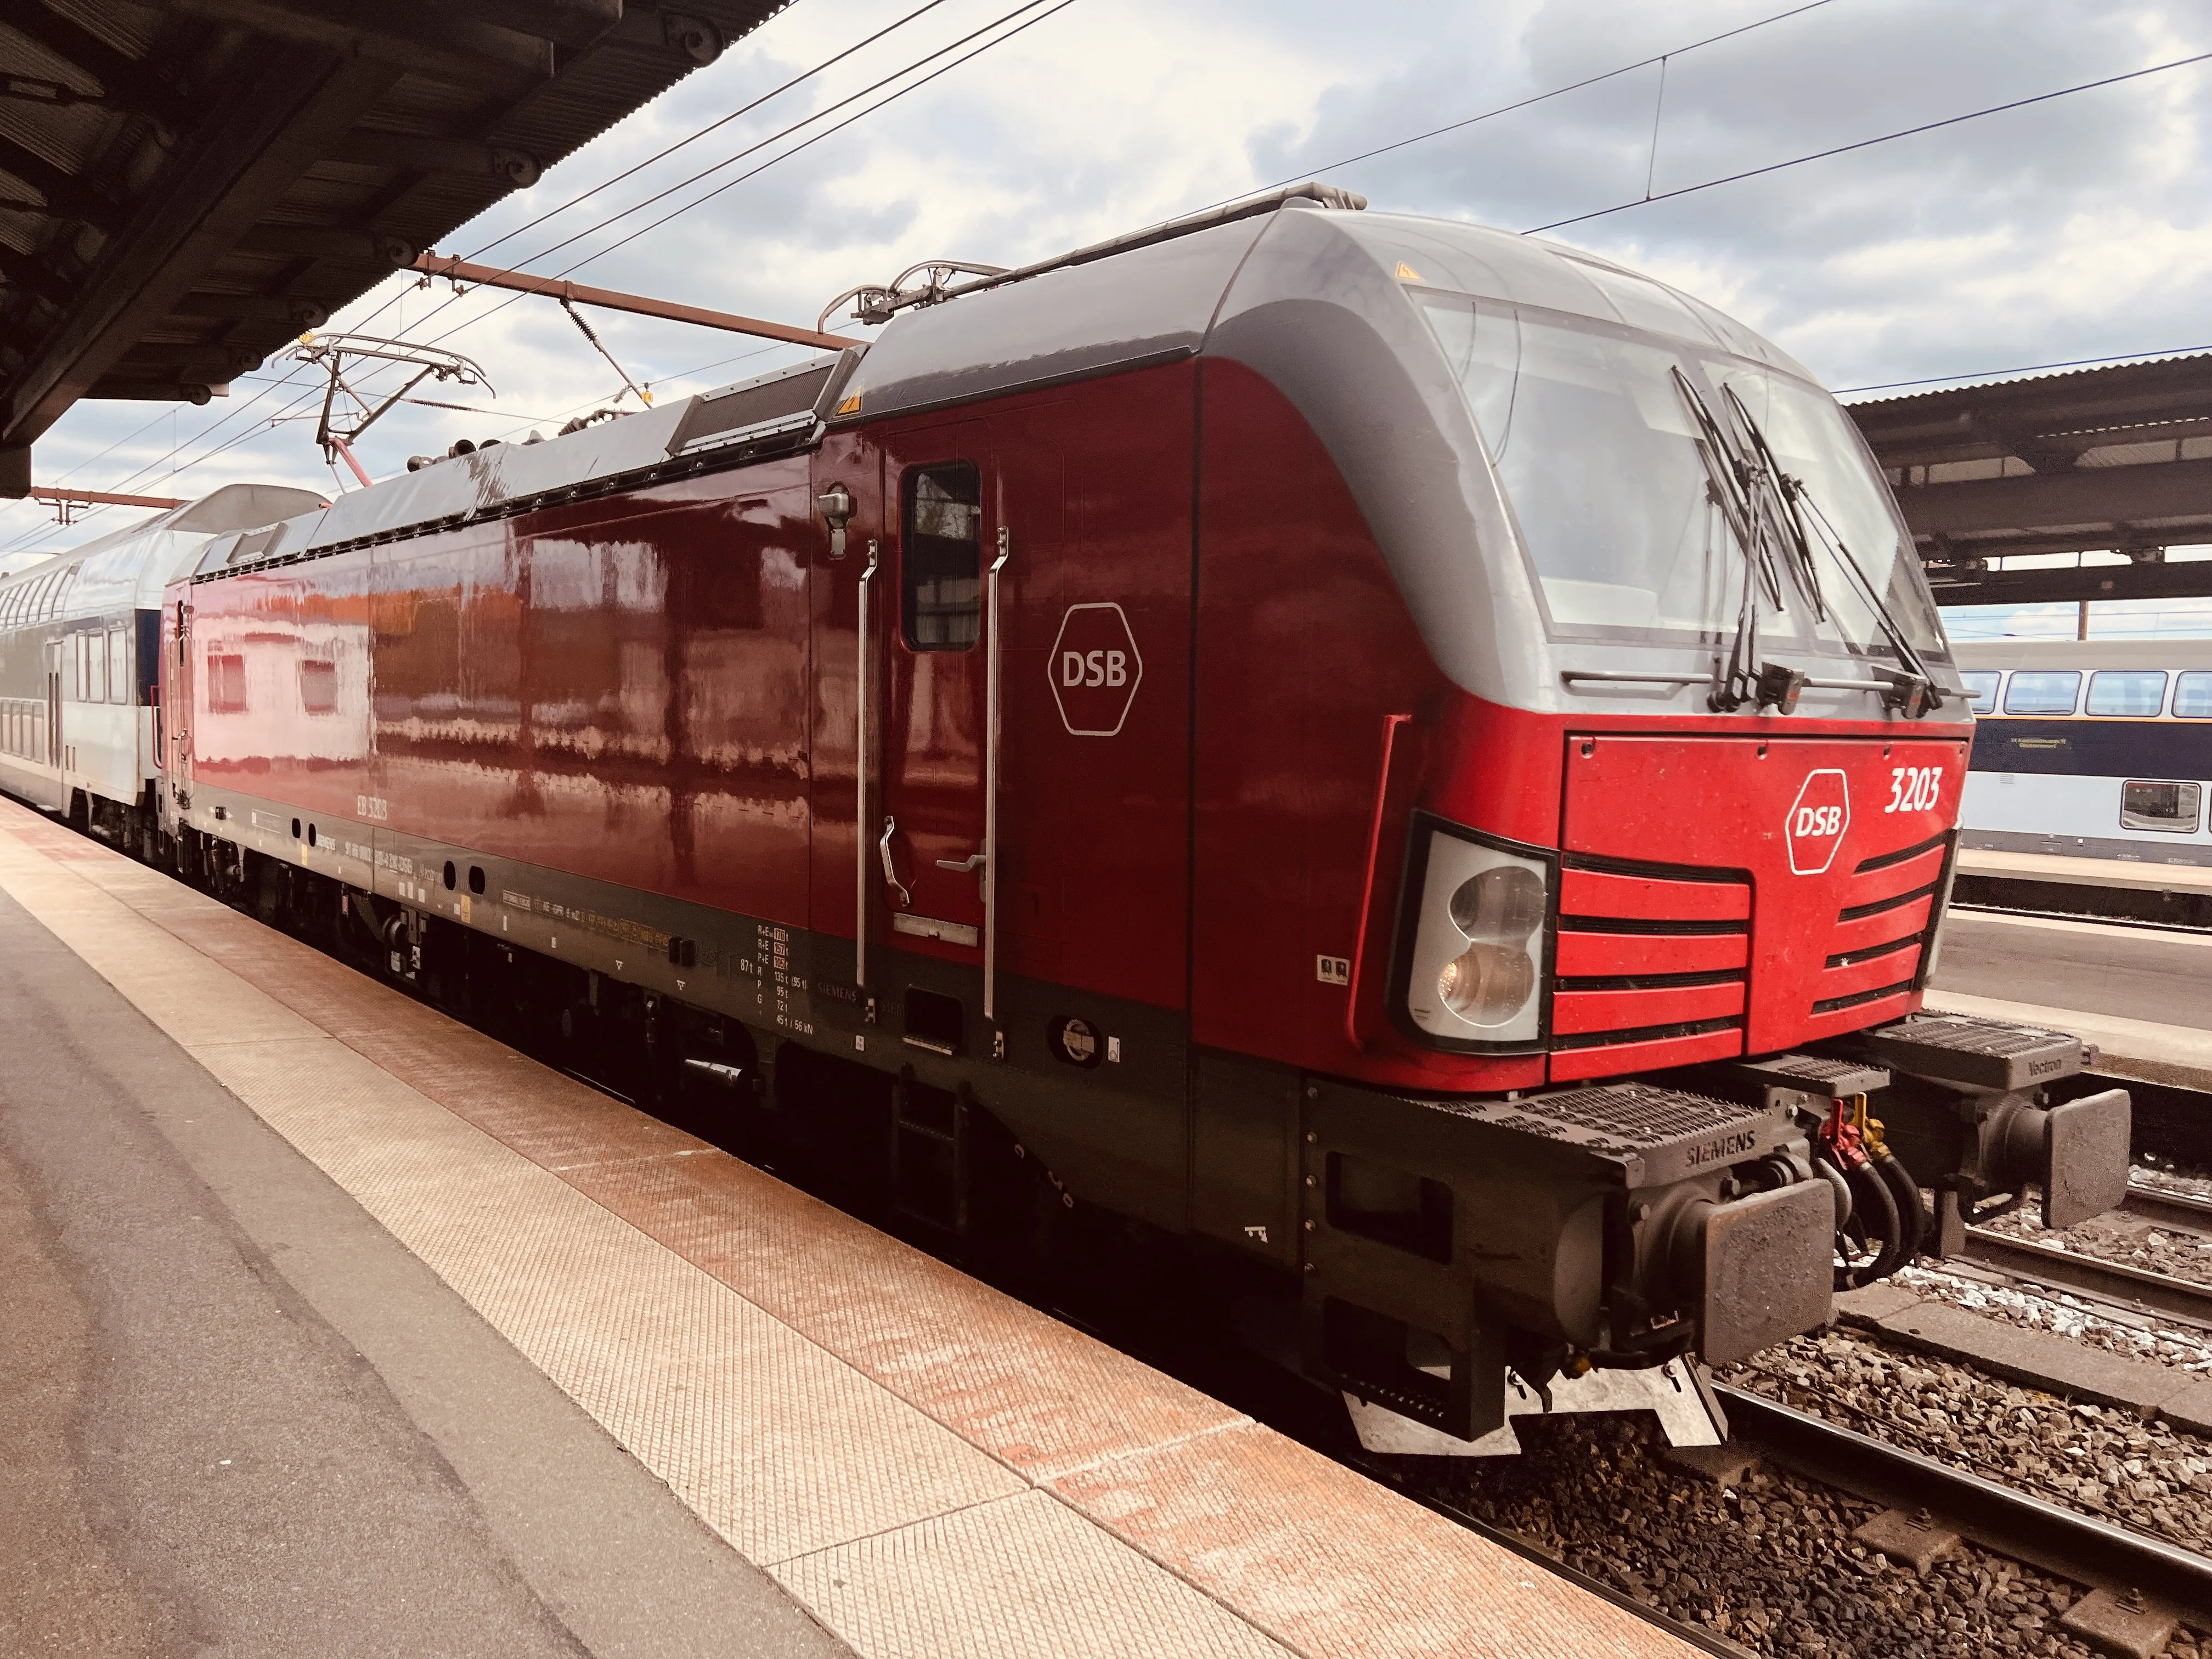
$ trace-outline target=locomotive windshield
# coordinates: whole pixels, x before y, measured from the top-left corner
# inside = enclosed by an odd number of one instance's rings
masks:
[[[1552,627],[1562,635],[1632,638],[1683,633],[1723,639],[1735,625],[1745,590],[1744,554],[1712,489],[1690,395],[1721,406],[1732,391],[1823,534],[1814,537],[1819,605],[1799,588],[1777,589],[1782,603],[1761,602],[1759,631],[1770,647],[1895,656],[1882,621],[1835,550],[1840,543],[1912,647],[1940,653],[1942,637],[1905,532],[1848,419],[1826,392],[1767,366],[1678,340],[1561,313],[1429,292],[1419,296],[1486,443]]]

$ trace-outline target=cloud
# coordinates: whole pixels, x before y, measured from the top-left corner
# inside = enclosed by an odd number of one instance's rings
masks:
[[[1759,20],[1782,0],[1699,0],[1662,8],[1632,0],[1406,0],[1353,13],[1313,0],[1081,0],[1044,22],[579,270],[578,280],[810,325],[831,295],[935,257],[1016,264],[1289,178],[1319,173],[1388,207],[1522,228],[1820,149],[2212,47],[2212,7],[2119,0],[1841,0],[1680,56],[1638,70],[1443,137],[1340,168],[1330,162]],[[1556,233],[1698,293],[1769,333],[1832,384],[1848,386],[2203,343],[2212,220],[2201,68],[2072,97],[1597,219]],[[408,453],[562,419],[611,399],[622,383],[553,304],[479,290],[458,300],[396,276],[332,325],[434,336],[482,362],[499,395],[431,395],[503,412],[497,417],[403,406],[363,441],[372,471],[396,471]],[[176,430],[191,492],[249,477],[339,488],[313,448],[309,383],[278,361],[204,410],[86,403],[40,443],[38,471],[94,488],[160,487]],[[911,9],[915,0],[804,1],[453,238],[447,247],[468,253],[725,115]],[[902,30],[487,256],[519,262],[989,22],[1018,0],[949,0]],[[744,338],[600,312],[592,324],[625,369],[672,394],[759,372],[797,355]],[[820,130],[810,127],[529,267],[555,272]],[[0,544],[100,533],[112,514],[55,532],[27,504],[0,510]]]

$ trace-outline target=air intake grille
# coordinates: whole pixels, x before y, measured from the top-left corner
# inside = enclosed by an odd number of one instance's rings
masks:
[[[1939,836],[1923,843],[1861,860],[1846,883],[1825,960],[1813,986],[1808,1036],[1857,1028],[1880,1018],[1894,1004],[1900,1011],[1918,977],[1942,878],[1948,838]]]
[[[1560,1080],[1729,1056],[1741,1053],[1749,969],[1751,888],[1742,873],[1569,854],[1562,875],[1553,1008],[1553,1078]]]

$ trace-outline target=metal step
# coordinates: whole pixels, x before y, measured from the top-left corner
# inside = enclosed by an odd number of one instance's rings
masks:
[[[967,1231],[969,1204],[969,1161],[965,1132],[970,1114],[964,1088],[953,1097],[948,1111],[939,1104],[939,1091],[920,1091],[908,1072],[903,1072],[893,1089],[890,1133],[891,1196],[894,1207],[900,1215],[959,1237]]]
[[[1845,1099],[1881,1091],[1890,1085],[1890,1073],[1878,1066],[1805,1054],[1788,1054],[1758,1060],[1729,1062],[1727,1069],[1769,1087],[1790,1089],[1829,1100]]]
[[[2037,1027],[1993,1021],[1956,1013],[1923,1012],[1892,1024],[1860,1033],[1853,1043],[1869,1059],[1899,1073],[1976,1088],[2009,1091],[2045,1085],[2078,1073],[2094,1062],[2097,1050],[2069,1034]]]

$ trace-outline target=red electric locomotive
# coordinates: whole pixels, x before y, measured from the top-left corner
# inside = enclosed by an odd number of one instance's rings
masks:
[[[958,1231],[1010,1168],[1048,1172],[1052,1192],[1249,1258],[1297,1306],[1304,1367],[1358,1400],[1468,1441],[1504,1423],[1508,1386],[1735,1358],[1826,1320],[1837,1276],[1885,1272],[2038,1183],[2058,1225],[2117,1202],[2126,1174],[2128,1098],[2087,1091],[2074,1038],[1918,1013],[1943,906],[1972,719],[1907,534],[1872,460],[1833,400],[1779,349],[1703,303],[1589,254],[1462,223],[1364,213],[1357,198],[1311,185],[1014,272],[862,292],[862,315],[890,325],[870,346],[541,444],[483,447],[259,531],[216,537],[163,611],[164,826],[185,861],[267,908],[342,915],[403,978],[573,1022],[615,1019],[665,1073],[735,1082],[731,1111],[878,1151],[899,1206]]]

